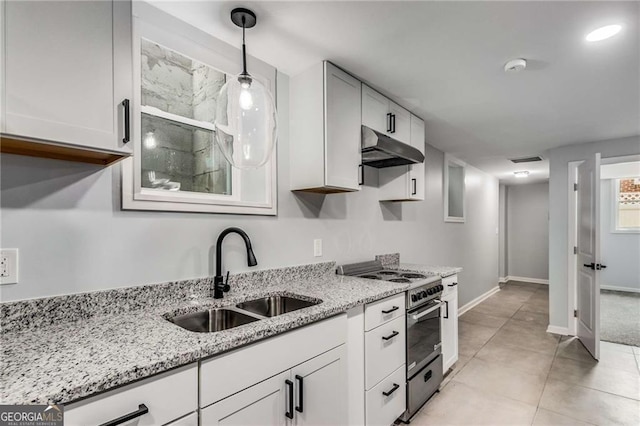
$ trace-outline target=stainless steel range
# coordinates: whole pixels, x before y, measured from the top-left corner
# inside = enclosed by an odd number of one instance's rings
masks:
[[[338,266],[337,274],[355,276],[364,278],[411,284],[406,294],[406,365],[407,409],[400,419],[407,424],[413,416],[438,389],[443,377],[443,370],[441,349],[440,309],[443,304],[440,299],[444,288],[439,276],[429,276],[409,271],[394,269],[385,269],[379,261],[372,261],[354,264]]]

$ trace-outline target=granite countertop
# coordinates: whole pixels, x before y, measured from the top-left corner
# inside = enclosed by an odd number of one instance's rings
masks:
[[[193,296],[176,301],[144,304],[142,293],[122,297],[122,301],[136,306],[128,311],[90,315],[86,318],[65,318],[59,321],[54,318],[64,307],[57,306],[54,297],[34,304],[39,306],[44,303],[53,319],[42,321],[22,315],[31,326],[23,329],[16,327],[0,334],[1,357],[0,404],[67,403],[241,346],[344,312],[353,307],[405,291],[409,285],[334,275],[332,265],[328,263],[321,274],[308,277],[303,273],[294,274],[287,279],[273,279],[274,275],[262,274],[260,285],[237,286],[222,299]],[[289,294],[324,300],[318,305],[271,318],[261,320],[225,331],[210,333],[196,333],[185,330],[164,319],[163,315],[172,311],[193,312],[213,307],[222,307],[272,294]],[[26,309],[21,305],[3,306],[5,325],[17,323],[17,309]],[[108,291],[100,298],[111,299],[111,305],[118,305],[119,301]],[[127,290],[121,290],[116,294],[127,295]],[[66,306],[74,306],[78,303],[66,302]],[[91,303],[97,304],[95,295]]]
[[[423,273],[427,275],[438,275],[443,278],[452,275],[462,272],[462,267],[442,266],[434,266],[417,264],[401,263],[396,267],[399,269]]]

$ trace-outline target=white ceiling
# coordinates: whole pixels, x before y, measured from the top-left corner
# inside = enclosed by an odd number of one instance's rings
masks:
[[[526,165],[513,165],[507,158],[544,154],[548,149],[562,145],[640,135],[640,83],[639,2],[536,1],[532,2],[445,2],[389,1],[384,2],[304,1],[287,2],[253,1],[239,2],[155,1],[157,6],[229,43],[240,46],[240,30],[230,22],[229,11],[238,6],[251,8],[258,14],[258,26],[247,31],[248,53],[268,62],[287,74],[294,75],[321,60],[328,59],[374,85],[426,120],[427,143],[497,176],[507,184],[545,180],[548,176],[548,161]],[[616,37],[596,43],[587,43],[583,37],[591,30],[610,23],[621,23],[624,29]],[[505,74],[502,65],[511,58],[526,58],[529,66],[523,73]],[[531,170],[530,178],[514,180],[512,173],[517,170]]]

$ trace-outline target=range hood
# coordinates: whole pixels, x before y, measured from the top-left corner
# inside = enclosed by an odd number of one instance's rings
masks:
[[[417,149],[407,144],[394,139],[382,133],[376,131],[366,126],[362,125],[362,137],[361,141],[362,157],[362,164],[376,168],[380,168],[421,163],[424,163],[424,155]]]

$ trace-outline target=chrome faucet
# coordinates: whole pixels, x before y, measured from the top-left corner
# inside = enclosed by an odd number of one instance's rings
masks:
[[[229,272],[227,272],[226,282],[222,274],[222,242],[227,235],[231,233],[237,233],[243,238],[247,252],[247,263],[249,267],[255,266],[257,265],[257,261],[253,252],[251,242],[247,234],[239,228],[235,227],[231,227],[222,231],[218,237],[216,245],[216,274],[214,278],[213,291],[213,297],[217,299],[219,298],[223,298],[223,293],[228,292],[230,288],[228,282]]]

